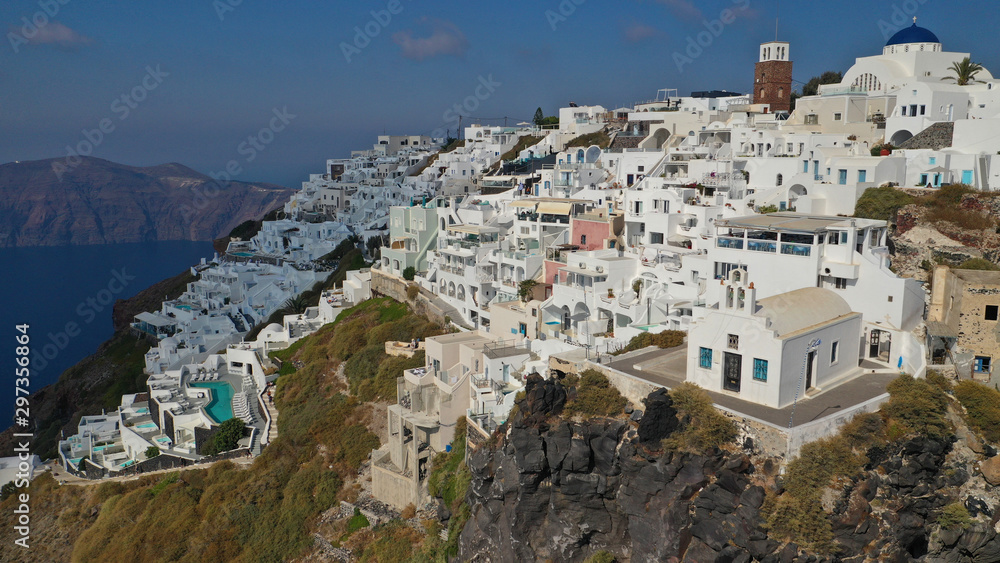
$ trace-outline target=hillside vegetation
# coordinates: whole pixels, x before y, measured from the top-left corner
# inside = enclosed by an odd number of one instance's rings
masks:
[[[201,469],[83,487],[56,485],[49,476],[35,480],[31,490],[33,509],[48,516],[32,522],[33,541],[48,547],[27,553],[27,561],[280,561],[306,554],[313,544],[312,530],[320,513],[336,505],[344,483],[357,477],[358,469],[380,441],[367,427],[370,410],[333,375],[339,366],[390,337],[406,340],[438,334],[443,329],[408,310],[406,306],[387,299],[374,299],[343,313],[337,320],[306,339],[293,356],[305,364],[293,373],[279,377],[274,401],[280,411],[278,438],[245,470],[226,460]],[[366,363],[353,371],[352,389],[363,390],[389,386],[375,383],[396,359],[372,354]],[[4,520],[0,540],[11,543],[12,497],[0,504]]]

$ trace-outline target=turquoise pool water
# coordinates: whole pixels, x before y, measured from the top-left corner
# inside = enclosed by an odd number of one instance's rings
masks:
[[[137,409],[136,412],[138,414],[149,414],[149,409],[144,407],[144,408]]]
[[[255,254],[248,252],[234,252],[230,254],[234,256],[245,257],[251,257]]]
[[[177,305],[177,308],[183,310],[190,311],[191,309],[192,308],[188,305]]]
[[[136,428],[141,429],[148,429],[157,428],[157,424],[150,422],[146,423],[144,423],[136,426]]]
[[[105,445],[103,446],[94,447],[93,450],[95,452],[99,452],[104,450],[110,446]]]
[[[227,382],[200,382],[190,384],[191,387],[202,388],[208,388],[211,392],[211,400],[205,408],[208,414],[217,424],[233,418],[232,404],[232,400],[234,393],[233,387]]]

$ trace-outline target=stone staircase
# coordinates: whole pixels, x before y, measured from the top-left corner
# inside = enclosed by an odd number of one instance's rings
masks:
[[[272,443],[273,440],[277,438],[278,432],[278,422],[279,412],[273,403],[269,402],[265,397],[263,401],[262,401],[269,414],[271,421],[271,423],[267,439],[268,444]]]

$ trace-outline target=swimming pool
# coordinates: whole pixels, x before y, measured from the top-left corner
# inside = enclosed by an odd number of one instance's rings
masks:
[[[245,257],[250,257],[254,256],[254,254],[250,252],[234,252],[230,253],[232,256]]]
[[[204,407],[210,418],[212,418],[217,424],[233,418],[232,404],[232,400],[234,393],[233,387],[227,382],[222,381],[220,382],[207,382],[191,383],[189,386],[199,388],[208,388],[211,392],[211,401]]]
[[[150,412],[148,408],[144,407],[136,410],[136,414],[149,414]]]
[[[137,429],[153,429],[158,428],[156,424],[151,422],[147,422],[136,426]]]

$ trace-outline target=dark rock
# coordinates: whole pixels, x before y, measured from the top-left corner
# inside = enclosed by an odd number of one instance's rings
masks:
[[[973,519],[981,513],[990,518],[994,515],[992,510],[987,502],[976,497],[970,496],[966,498],[964,505]]]
[[[639,423],[638,432],[640,443],[649,446],[658,446],[660,442],[674,432],[678,426],[677,412],[673,405],[673,401],[666,389],[661,388],[649,394],[644,400],[645,411]]]
[[[716,552],[720,551],[728,544],[729,536],[726,529],[717,521],[709,519],[705,519],[697,522],[691,528],[691,535],[699,539]]]

